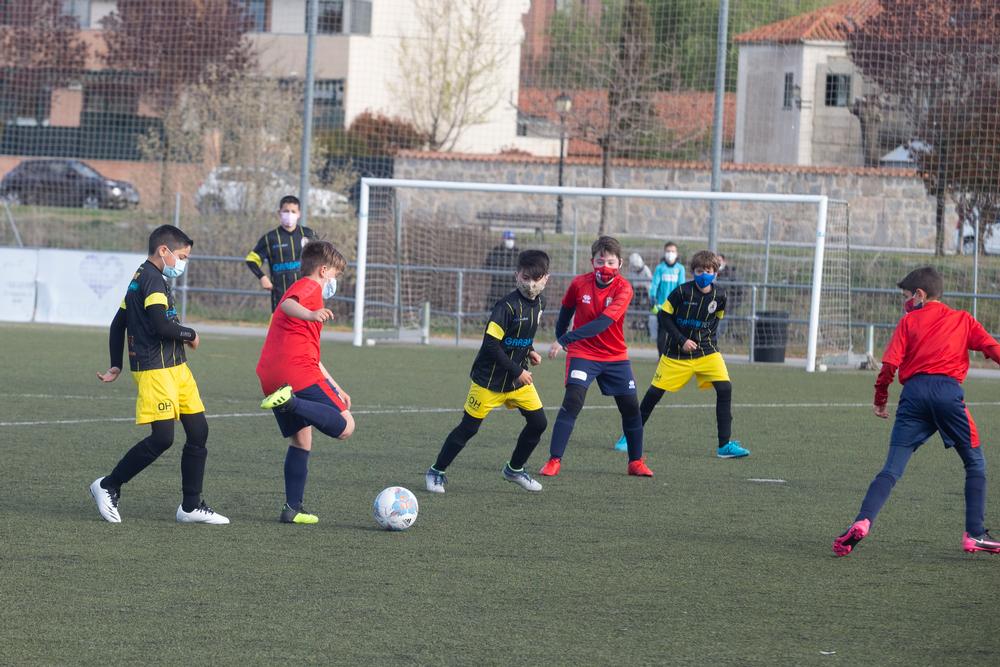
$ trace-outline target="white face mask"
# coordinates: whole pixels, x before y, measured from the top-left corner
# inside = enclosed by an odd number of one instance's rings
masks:
[[[673,264],[677,259],[677,253],[673,251],[668,251],[664,253],[664,257],[665,261],[669,264]]]
[[[515,244],[514,240],[512,239],[505,239],[503,242],[506,249],[513,249]]]
[[[325,284],[323,288],[322,297],[324,300],[332,298],[335,296],[337,289],[337,282],[336,278],[332,278],[330,281]]]
[[[289,231],[293,230],[297,224],[300,214],[289,211],[281,211],[279,214],[280,221],[282,227]]]

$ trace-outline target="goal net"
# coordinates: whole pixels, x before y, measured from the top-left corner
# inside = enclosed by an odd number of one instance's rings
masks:
[[[804,360],[809,372],[818,366],[853,363],[848,204],[824,196],[542,186],[366,178],[361,180],[355,284],[354,345],[383,340],[426,341],[431,337],[450,337],[457,343],[478,341],[493,303],[514,288],[517,251],[531,248],[545,250],[551,258],[551,277],[544,296],[547,306],[538,337],[551,337],[562,294],[573,276],[590,270],[590,244],[601,234],[614,236],[623,244],[623,273],[637,289],[627,320],[626,337],[631,347],[653,349],[651,306],[661,295],[650,295],[650,276],[664,260],[664,244],[676,243],[682,265],[697,251],[710,248],[712,202],[716,211],[714,228],[717,250],[727,260],[718,280],[729,296],[719,342],[727,355],[744,355],[752,361],[781,361],[787,356]]]

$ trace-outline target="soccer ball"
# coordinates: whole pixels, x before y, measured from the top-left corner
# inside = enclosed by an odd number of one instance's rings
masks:
[[[412,526],[418,516],[418,501],[414,494],[406,488],[393,486],[385,489],[378,494],[373,503],[373,514],[376,521],[384,530],[399,531],[405,530]]]

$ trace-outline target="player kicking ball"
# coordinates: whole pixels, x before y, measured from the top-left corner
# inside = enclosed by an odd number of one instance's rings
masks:
[[[504,406],[510,409],[517,408],[526,421],[509,460],[502,470],[503,478],[531,492],[541,492],[542,486],[523,469],[547,426],[546,416],[527,364],[539,365],[542,357],[533,349],[534,338],[543,308],[541,293],[547,284],[549,269],[549,256],[540,250],[527,250],[519,254],[515,279],[516,289],[495,304],[486,327],[481,347],[474,361],[470,375],[472,380],[461,421],[447,436],[434,463],[425,474],[426,489],[433,493],[444,493],[447,480],[445,471],[471,438],[475,436],[485,418],[493,409]]]
[[[549,348],[549,357],[555,359],[562,350],[567,351],[565,393],[552,434],[549,459],[539,472],[544,476],[559,475],[562,460],[577,417],[583,407],[589,386],[595,379],[603,395],[614,397],[621,416],[622,427],[627,441],[628,458],[627,473],[636,476],[653,477],[643,458],[643,431],[636,394],[636,385],[623,335],[623,323],[633,295],[633,287],[619,272],[622,261],[620,243],[612,237],[602,236],[591,245],[593,271],[574,277],[564,296],[556,325],[557,340]],[[572,319],[573,331],[567,331]]]

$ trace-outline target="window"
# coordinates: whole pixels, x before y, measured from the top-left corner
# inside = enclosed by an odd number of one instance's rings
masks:
[[[344,82],[341,78],[336,80],[315,80],[314,87],[313,123],[314,129],[338,129],[343,127],[344,121]]]
[[[137,115],[139,103],[137,90],[131,86],[112,82],[97,82],[84,84],[83,105],[83,113]]]
[[[251,19],[251,30],[254,32],[267,32],[268,28],[268,0],[241,0],[245,10]]]
[[[350,34],[371,35],[372,11],[372,2],[369,0],[351,0],[350,29]]]
[[[81,28],[88,28],[90,25],[90,0],[63,0],[63,14],[76,18]]]
[[[344,4],[343,0],[318,0],[317,34],[339,34],[343,32],[343,18]],[[309,23],[311,16],[310,12],[312,3],[306,0],[306,17],[305,30],[308,34]]]
[[[784,74],[783,106],[784,109],[791,109],[794,102],[794,74],[790,72]]]
[[[844,74],[827,74],[826,78],[825,99],[825,105],[828,107],[846,107],[850,105],[851,76]]]

